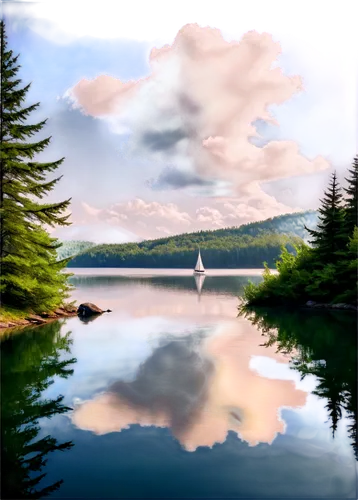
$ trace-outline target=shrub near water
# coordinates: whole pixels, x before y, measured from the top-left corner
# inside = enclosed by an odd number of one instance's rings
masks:
[[[285,303],[300,300],[304,300],[305,292],[305,287],[309,278],[309,272],[301,266],[308,261],[309,253],[309,246],[302,244],[295,248],[296,252],[296,256],[291,253],[284,247],[279,259],[276,263],[276,268],[279,274],[272,274],[266,263],[263,275],[263,281],[258,284],[249,283],[244,290],[243,298],[245,302],[254,305]]]
[[[267,305],[302,304],[309,300],[326,303],[336,303],[343,302],[356,304],[357,298],[358,235],[357,218],[358,158],[356,157],[352,168],[349,172],[351,176],[348,180],[348,188],[344,190],[347,196],[344,202],[334,173],[331,182],[324,196],[319,213],[319,222],[316,230],[306,229],[312,239],[310,247],[303,243],[295,247],[296,255],[290,253],[284,247],[276,266],[278,275],[273,275],[266,264],[263,276],[263,281],[256,285],[251,283],[244,289],[243,300],[247,305]]]

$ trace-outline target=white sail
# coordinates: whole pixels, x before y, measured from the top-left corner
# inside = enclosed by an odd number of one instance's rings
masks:
[[[203,265],[201,257],[200,251],[199,249],[198,257],[196,265],[194,269],[194,271],[199,272],[205,272],[205,269]]]

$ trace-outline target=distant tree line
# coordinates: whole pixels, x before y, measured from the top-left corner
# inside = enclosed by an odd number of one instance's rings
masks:
[[[310,211],[296,214],[288,214],[258,222],[247,224],[241,226],[210,231],[201,231],[135,243],[97,245],[82,252],[70,261],[69,266],[74,267],[141,267],[164,268],[191,268],[195,265],[199,245],[205,267],[210,268],[257,268],[262,267],[265,261],[270,268],[274,266],[283,246],[290,252],[295,252],[295,246],[301,242],[300,234],[304,231],[305,224],[311,222],[314,226],[317,218],[315,212]]]

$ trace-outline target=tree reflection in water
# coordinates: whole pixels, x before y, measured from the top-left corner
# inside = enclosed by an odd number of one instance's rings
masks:
[[[268,346],[277,345],[278,351],[292,355],[291,366],[301,374],[301,379],[312,373],[317,379],[317,385],[314,394],[327,400],[326,407],[329,416],[333,437],[337,429],[338,423],[345,413],[349,422],[347,431],[350,437],[356,460],[358,460],[357,433],[357,320],[353,313],[338,311],[331,312],[302,311],[284,311],[276,309],[249,308],[242,307],[239,314],[246,317],[261,330],[266,339],[263,345]]]
[[[1,498],[38,498],[46,496],[59,488],[63,481],[59,480],[53,484],[41,488],[40,484],[47,474],[42,471],[47,461],[46,457],[49,452],[69,450],[73,445],[71,441],[60,443],[49,435],[38,439],[40,428],[38,419],[64,413],[71,409],[63,404],[63,396],[59,395],[56,399],[44,399],[41,394],[52,384],[55,376],[66,378],[73,374],[72,365],[76,362],[76,358],[70,358],[70,332],[61,336],[61,323],[57,321],[38,328],[30,328],[2,339],[0,344],[1,354],[1,421],[2,471]]]

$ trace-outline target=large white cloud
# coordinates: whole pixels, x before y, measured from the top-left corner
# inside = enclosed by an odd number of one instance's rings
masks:
[[[251,139],[259,136],[255,124],[258,120],[275,125],[280,125],[270,109],[286,104],[306,91],[305,85],[301,74],[287,74],[278,64],[284,49],[278,38],[268,31],[250,30],[238,36],[224,37],[220,28],[188,23],[179,29],[173,41],[160,47],[153,47],[149,54],[150,74],[145,78],[124,82],[109,75],[99,75],[90,81],[84,78],[66,92],[84,112],[98,116],[120,116],[124,112],[128,113],[131,104],[138,108],[139,102],[146,115],[136,114],[137,124],[129,141],[127,151],[132,155],[142,152],[140,141],[145,141],[147,150],[151,147],[159,154],[163,153],[163,137],[158,140],[158,133],[167,134],[178,126],[178,140],[183,141],[183,126],[187,132],[185,147],[181,149],[181,154],[189,158],[192,166],[200,176],[226,182],[235,191],[240,192],[252,182],[263,182],[322,171],[328,168],[328,162],[322,157],[308,159],[301,155],[299,145],[292,140],[272,140],[262,147],[253,144]],[[175,138],[171,132],[168,147],[177,153]],[[153,136],[148,146],[148,136],[155,127],[160,149]],[[168,73],[170,67],[174,78],[165,80],[163,76]],[[142,118],[146,120],[144,130],[138,123]],[[152,116],[152,128],[148,116]]]
[[[322,156],[310,161],[301,154],[299,145],[293,141],[273,140],[260,148],[250,140],[258,134],[255,124],[258,120],[276,123],[269,111],[269,106],[281,104],[303,89],[301,77],[285,75],[282,70],[273,66],[280,52],[280,45],[267,33],[247,32],[238,42],[226,42],[218,29],[204,28],[192,23],[183,27],[178,33],[172,45],[152,50],[150,55],[151,75],[136,82],[125,83],[108,76],[101,76],[91,81],[83,79],[69,92],[77,107],[96,117],[111,117],[111,125],[117,117],[119,124],[132,130],[132,153],[158,161],[158,168],[168,160],[180,170],[166,170],[159,175],[159,181],[173,182],[173,188],[192,182],[195,187],[202,182],[206,190],[215,189],[218,181],[228,185],[227,193],[241,199],[228,213],[221,213],[211,206],[200,207],[196,222],[210,223],[212,227],[220,227],[238,221],[258,220],[294,210],[271,197],[260,187],[260,183],[323,171],[330,165]],[[162,232],[168,232],[167,225],[156,222],[155,228],[164,228]],[[172,213],[172,223],[177,223]]]

